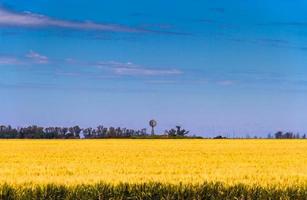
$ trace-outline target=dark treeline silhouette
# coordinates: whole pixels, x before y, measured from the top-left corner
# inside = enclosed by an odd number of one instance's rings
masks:
[[[13,128],[12,126],[8,125],[9,126],[0,125],[0,138],[12,139],[16,138],[17,139],[66,139],[89,138],[143,138],[170,138],[168,137],[176,138],[180,138],[187,137],[188,131],[184,130],[180,126],[176,126],[176,129],[166,130],[164,135],[156,135],[148,134],[146,129],[137,130],[118,127],[119,128],[110,127],[108,128],[101,125],[96,128],[80,128],[79,126],[65,127],[42,127],[34,125],[26,127]],[[196,136],[191,136],[194,138]]]
[[[196,136],[188,136],[189,131],[187,131],[180,126],[176,126],[176,128],[168,130],[165,130],[164,134],[160,135],[156,135],[148,134],[146,128],[138,130],[123,128],[105,127],[101,125],[96,128],[80,128],[78,125],[70,127],[42,127],[35,125],[30,126],[26,127],[22,127],[14,128],[11,126],[0,125],[0,138],[5,139],[68,139],[89,138],[87,139],[112,138],[203,138]],[[306,139],[306,134],[302,135],[298,133],[286,132],[279,131],[272,135],[271,134],[263,138],[273,139]],[[251,137],[248,135],[244,137],[226,137],[220,135],[211,138],[216,139],[264,139],[261,137],[256,137],[258,136]]]
[[[138,130],[123,128],[117,127],[119,128],[110,127],[108,128],[101,125],[96,128],[85,128],[83,129],[78,126],[68,127],[46,127],[46,128],[34,125],[26,127],[17,128],[13,128],[9,125],[10,126],[5,126],[1,125],[0,128],[0,138],[19,138],[48,139],[57,138],[62,139],[85,138],[128,138],[134,136],[147,136],[146,129]]]
[[[281,131],[279,131],[275,133],[274,136],[277,139],[306,139],[306,134],[302,135],[302,136],[298,133],[295,134],[291,132],[285,132],[285,133]],[[268,137],[270,138],[270,134]]]
[[[298,133],[294,134],[293,132],[285,132],[279,131],[274,134],[269,134],[265,137],[253,136],[252,138],[250,135],[246,135],[245,137],[240,136],[238,137],[232,136],[234,137],[226,137],[222,135],[218,135],[214,137],[211,138],[214,139],[306,139],[306,134],[301,135]]]

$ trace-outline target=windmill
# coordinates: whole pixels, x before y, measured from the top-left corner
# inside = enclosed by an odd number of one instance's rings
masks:
[[[157,122],[153,119],[149,121],[149,125],[151,126],[152,130],[151,131],[151,135],[154,135],[154,128],[157,124]]]

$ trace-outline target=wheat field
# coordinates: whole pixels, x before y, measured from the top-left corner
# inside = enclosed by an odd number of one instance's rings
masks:
[[[101,182],[110,184],[127,183],[140,183],[153,182],[177,184],[199,184],[205,182],[221,182],[227,185],[243,184],[248,185],[256,185],[267,187],[274,185],[280,187],[299,185],[307,185],[307,141],[303,140],[205,140],[195,139],[191,140],[185,139],[179,140],[157,140],[107,139],[105,140],[0,140],[0,183],[6,183],[11,185],[34,184],[63,184],[67,185],[90,184]]]

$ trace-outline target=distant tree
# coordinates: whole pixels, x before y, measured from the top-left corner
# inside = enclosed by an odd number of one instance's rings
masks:
[[[81,128],[77,125],[78,126],[75,126],[73,127],[74,131],[74,136],[78,138],[80,137]]]
[[[181,126],[176,126],[177,130],[178,131],[176,131],[178,136],[184,136],[188,134],[190,132],[185,130],[186,129],[181,129]]]
[[[220,135],[217,136],[213,137],[213,139],[225,139],[227,138]]]
[[[146,128],[142,128],[144,129],[140,129],[142,130],[140,131],[142,136],[145,136],[147,133],[147,129]]]
[[[275,133],[275,138],[277,139],[281,139],[283,136],[283,132],[281,131],[279,131]]]
[[[64,138],[65,138],[66,133],[67,135],[68,129],[67,127],[63,127],[62,129],[61,127],[61,137]]]
[[[6,126],[2,125],[0,125],[0,131],[1,133],[5,131],[7,129]]]
[[[106,132],[104,126],[102,125],[100,125],[97,127],[96,134],[98,137],[104,137]]]
[[[189,132],[189,131],[184,130],[186,129],[181,129],[181,126],[176,126],[176,129],[174,129],[166,130],[165,133],[169,136],[179,136],[183,137],[187,135]]]
[[[169,129],[171,130],[166,130],[165,133],[169,136],[176,136],[176,130],[174,129]]]
[[[93,129],[91,128],[87,128],[83,130],[84,137],[88,138],[93,137],[93,136],[92,132],[93,134]]]
[[[287,132],[285,133],[283,138],[289,139],[293,139],[294,138],[294,134],[291,132]]]
[[[115,127],[114,129],[114,127],[110,127],[108,130],[108,134],[107,132],[108,136],[109,137],[116,137]]]
[[[10,125],[6,126],[4,125],[0,125],[0,138],[7,138],[5,139],[14,138],[18,138],[18,133],[17,129],[13,129]]]

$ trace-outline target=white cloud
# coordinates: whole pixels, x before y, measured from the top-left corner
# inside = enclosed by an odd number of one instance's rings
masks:
[[[140,76],[154,76],[173,75],[179,75],[183,73],[182,71],[175,69],[152,68],[148,68],[141,66],[135,64],[131,62],[127,62],[125,63],[113,61],[108,61],[110,62],[98,62],[96,65],[98,68],[109,69],[115,74],[117,75],[121,75]]]
[[[115,74],[122,75],[138,75],[149,76],[166,75],[177,75],[182,74],[182,72],[178,70],[174,69],[155,69],[137,68],[128,68],[123,67],[119,68],[115,68],[114,70]]]
[[[0,57],[0,65],[18,65],[22,63],[16,58],[12,57],[11,57]]]
[[[180,70],[172,68],[153,68],[137,65],[131,62],[104,61],[98,62],[93,62],[79,61],[71,58],[55,60],[32,50],[30,50],[27,54],[22,57],[0,57],[0,65],[34,65],[32,66],[46,64],[57,62],[58,64],[62,64],[68,66],[73,66],[77,65],[87,67],[95,67],[102,70],[98,72],[100,73],[104,72],[106,76],[107,75],[119,76],[171,76],[180,75],[184,73]],[[82,74],[78,72],[61,72],[56,75],[76,76],[80,76]]]
[[[35,63],[42,64],[47,64],[49,62],[49,58],[46,56],[40,54],[34,51],[30,50],[28,53],[27,55],[26,53],[26,57],[32,59]]]
[[[34,51],[30,50],[27,54],[22,57],[16,57],[11,56],[9,57],[1,57],[0,55],[0,65],[24,65],[41,64],[47,64],[49,63],[49,59],[48,57]]]
[[[115,32],[148,32],[145,30],[135,28],[131,28],[123,25],[111,24],[97,23],[89,21],[80,21],[82,22],[68,20],[64,20],[56,19],[46,16],[29,12],[17,12],[13,11],[0,7],[0,26],[6,26],[29,27],[55,27],[71,29],[90,30],[108,31]]]

